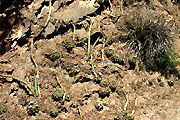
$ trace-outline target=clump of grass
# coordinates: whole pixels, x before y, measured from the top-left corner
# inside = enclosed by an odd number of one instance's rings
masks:
[[[144,69],[144,65],[142,64],[143,63],[139,64],[139,69],[140,71]]]
[[[154,70],[165,70],[165,71],[174,69],[179,63],[177,60],[178,56],[173,47],[173,44],[174,40],[172,26],[171,24],[167,24],[165,19],[163,15],[159,15],[148,11],[145,13],[139,14],[135,14],[133,18],[126,21],[126,26],[129,32],[127,36],[127,42],[126,40],[127,45],[131,52],[137,54],[144,63],[145,64],[147,69]]]

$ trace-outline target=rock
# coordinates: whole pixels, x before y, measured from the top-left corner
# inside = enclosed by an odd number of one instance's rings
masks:
[[[81,107],[80,106],[80,110],[81,110],[83,114],[87,112],[91,111],[96,108],[95,107],[95,106],[98,99],[99,98],[97,93],[95,94],[93,94],[92,97],[89,98],[86,102],[86,104]]]
[[[80,83],[79,83],[72,85],[71,89],[70,87],[70,91],[71,93],[70,94],[75,97],[78,98],[80,96],[86,96],[91,94],[96,91],[98,91],[100,87],[98,87],[100,86],[96,84],[91,81],[90,82]]]
[[[16,91],[20,88],[18,88],[18,84],[16,83],[12,83],[11,86],[11,91],[14,92],[12,91]]]
[[[37,17],[38,19],[42,17],[43,17],[48,14],[49,10],[49,6],[44,6],[42,9],[40,15],[39,13]]]
[[[14,76],[22,80],[24,80],[26,74],[26,70],[25,70],[21,68],[18,68],[14,71],[13,72],[12,76]]]
[[[85,53],[85,52],[84,48],[80,47],[77,47],[72,49],[72,53],[79,56],[83,56]]]
[[[88,3],[85,1],[75,1],[67,7],[65,8],[60,9],[55,13],[53,17],[57,20],[59,21],[63,20],[68,22],[71,21],[75,22],[79,20],[81,18],[83,18],[83,16],[87,16],[85,15],[90,14],[94,12],[98,9],[98,7],[94,7],[93,4],[89,3]]]
[[[3,72],[12,72],[14,70],[12,66],[9,64],[0,64],[0,71]]]
[[[55,30],[55,26],[50,22],[49,22],[47,27],[45,28],[45,32],[42,34],[46,37],[48,35],[52,34]]]

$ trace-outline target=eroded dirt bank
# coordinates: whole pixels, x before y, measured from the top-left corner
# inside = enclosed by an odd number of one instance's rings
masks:
[[[6,4],[3,0],[1,5],[7,5],[6,9],[2,9],[1,16],[2,19],[0,23],[3,27],[0,30],[0,47],[1,51],[0,64],[0,119],[72,119],[97,120],[116,119],[159,120],[179,120],[180,116],[180,82],[177,74],[170,74],[174,72],[168,71],[165,75],[160,71],[147,70],[145,65],[138,57],[131,53],[124,41],[129,32],[126,32],[125,25],[127,18],[132,19],[135,13],[147,14],[160,16],[163,15],[166,22],[165,24],[172,23],[175,40],[174,45],[178,54],[180,54],[179,43],[179,35],[180,19],[179,2],[168,0],[154,0],[150,1],[146,0],[115,0],[111,1],[105,0],[90,1],[76,0],[54,0],[50,1],[51,7],[48,0],[31,0],[20,3],[14,0],[14,6]],[[30,56],[31,52],[34,60]],[[31,42],[33,40],[33,48]]]

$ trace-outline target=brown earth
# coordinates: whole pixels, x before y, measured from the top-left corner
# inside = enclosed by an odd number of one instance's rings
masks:
[[[121,41],[123,35],[126,34],[122,29],[126,18],[132,18],[134,12],[144,13],[151,12],[154,14],[163,14],[167,22],[172,21],[174,22],[175,33],[174,36],[176,38],[174,44],[177,52],[180,54],[179,40],[180,14],[179,5],[178,1],[164,0],[153,0],[149,2],[146,0],[124,0],[122,6],[120,0],[113,0],[110,5],[108,0],[92,0],[88,1],[78,0],[56,0],[52,1],[51,10],[49,8],[49,1],[45,0],[36,0],[32,1],[25,1],[17,12],[21,16],[10,18],[2,18],[9,21],[9,23],[1,22],[8,29],[1,28],[0,38],[1,36],[0,50],[1,48],[0,67],[1,76],[0,79],[0,119],[55,119],[79,119],[96,120],[129,119],[144,120],[180,120],[180,82],[178,77],[173,74],[163,75],[159,72],[149,71],[139,69],[139,61],[134,55],[129,53],[125,43]],[[107,55],[107,51],[112,49],[122,60],[113,60]],[[38,66],[38,71],[30,57],[31,50],[30,45],[34,37],[33,55],[34,59]],[[44,26],[48,17],[48,11],[51,11],[50,20],[47,27]],[[38,86],[38,96],[34,89],[35,83],[35,78],[37,78]],[[88,53],[88,41],[89,37],[91,41],[90,48],[90,57]],[[111,40],[105,46],[105,41],[112,35]],[[133,58],[136,62],[134,63],[128,62]],[[55,113],[51,112],[54,107],[57,111]],[[44,30],[39,34],[36,32],[41,30]],[[114,61],[119,61],[114,65],[112,65]],[[36,75],[39,70],[39,76]],[[29,85],[27,81],[29,78]],[[7,27],[12,23],[9,28]]]

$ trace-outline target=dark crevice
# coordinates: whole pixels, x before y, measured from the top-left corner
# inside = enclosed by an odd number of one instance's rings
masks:
[[[57,11],[62,7],[66,5],[67,6],[73,3],[74,1],[75,0],[71,0],[66,2],[61,2],[61,3],[58,8],[55,12]]]
[[[27,39],[23,38],[22,38],[20,39],[19,39],[17,43],[19,47],[20,46],[21,47],[28,43]]]
[[[53,37],[56,36],[60,34],[61,35],[65,34],[71,27],[69,26],[71,25],[66,25],[66,27],[61,27],[56,31],[49,35],[47,35],[47,39],[55,38]]]

